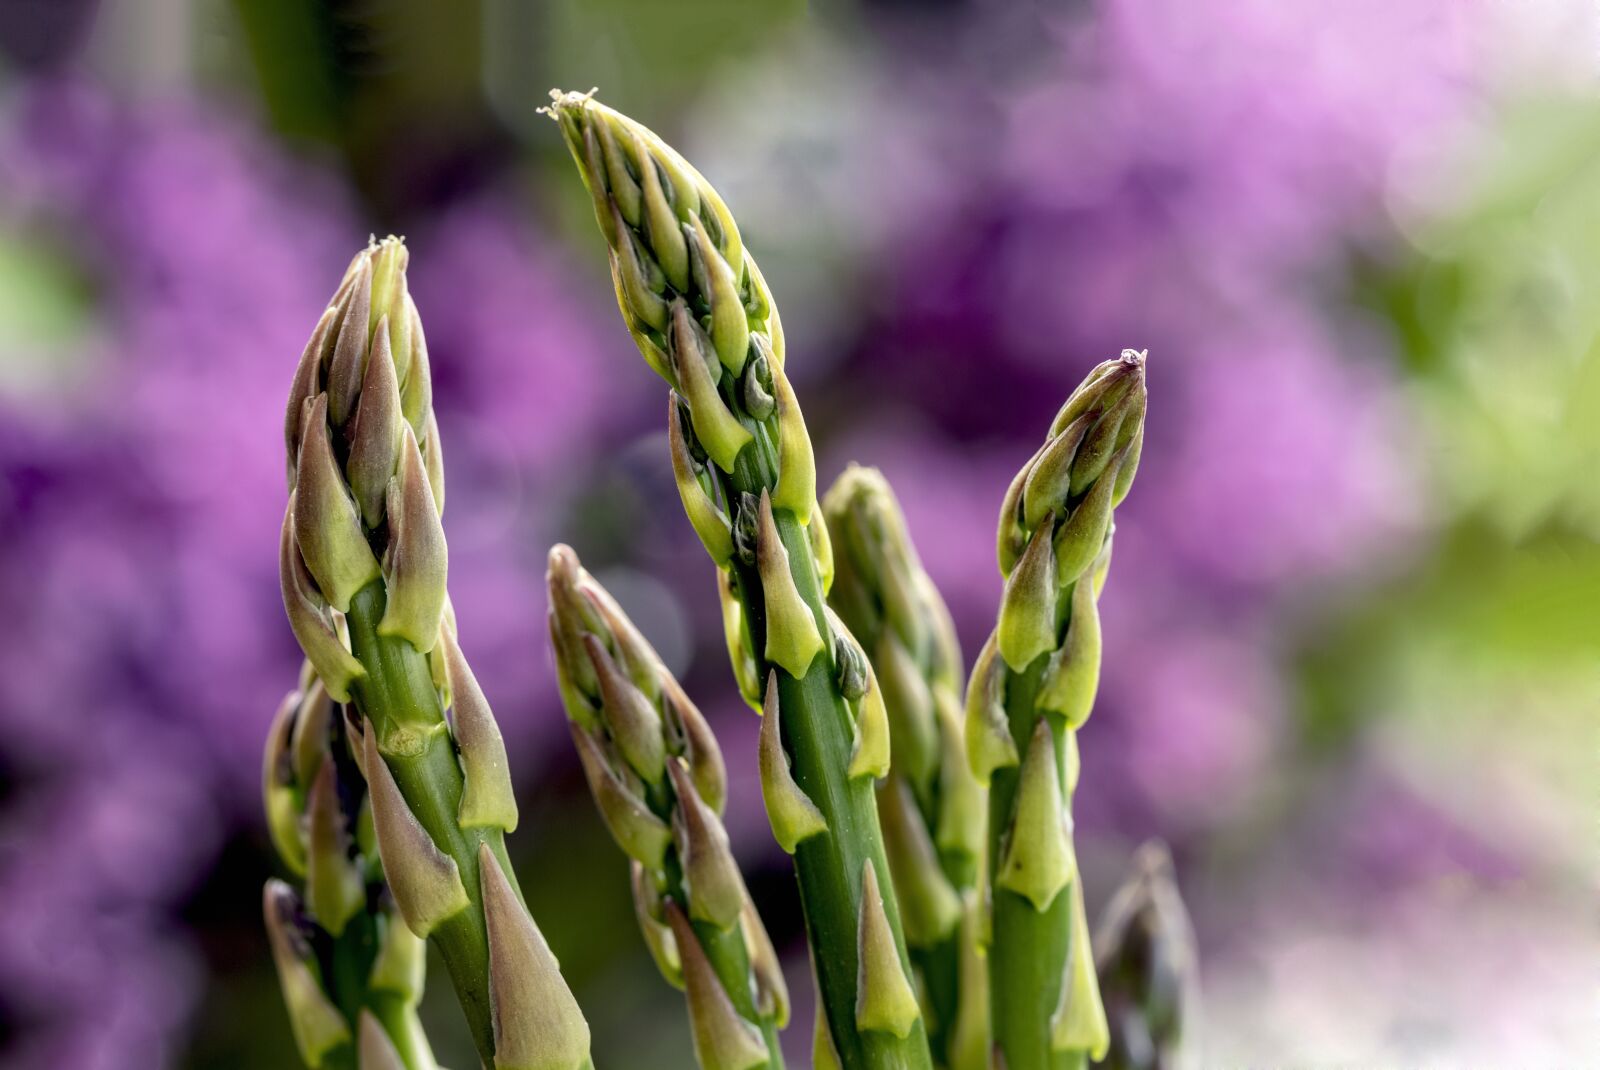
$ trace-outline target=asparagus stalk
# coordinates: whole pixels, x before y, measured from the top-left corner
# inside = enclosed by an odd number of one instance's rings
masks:
[[[416,1012],[425,976],[424,946],[398,916],[379,864],[364,781],[355,760],[360,744],[351,745],[351,727],[307,664],[302,671],[300,686],[284,698],[269,733],[264,758],[264,795],[271,836],[280,859],[301,886],[271,878],[263,890],[264,917],[295,1041],[306,1066],[333,1070],[438,1070]]]
[[[1175,880],[1170,854],[1162,843],[1152,840],[1137,851],[1132,872],[1107,906],[1095,935],[1096,963],[1110,1028],[1110,1044],[1106,1065],[1111,1070],[1180,1070],[1189,1065],[1197,1002],[1197,956],[1193,931]]]
[[[588,1028],[522,898],[503,841],[518,819],[505,752],[494,716],[460,649],[446,591],[447,553],[440,517],[444,499],[443,471],[423,328],[406,286],[407,253],[401,241],[390,237],[358,253],[313,335],[295,373],[285,420],[290,495],[280,544],[283,596],[291,627],[331,697],[353,703],[363,722],[359,763],[367,780],[377,847],[397,908],[411,930],[439,947],[484,1063],[502,1070],[579,1070],[590,1066]]]
[[[1107,1026],[1096,981],[1073,842],[1070,803],[1078,778],[1077,732],[1091,712],[1099,675],[1100,641],[1097,601],[1109,566],[1113,511],[1131,486],[1142,443],[1146,396],[1144,354],[1130,350],[1096,367],[1066,402],[1051,426],[1047,441],[1014,478],[1001,509],[998,543],[999,563],[1006,580],[997,626],[977,658],[968,690],[966,741],[974,773],[990,787],[989,865],[992,933],[989,954],[994,1041],[1009,1070],[1067,1070],[1103,1057],[1108,1043]]]
[[[788,993],[772,945],[731,853],[720,816],[726,799],[726,771],[720,749],[704,718],[622,610],[565,545],[550,552],[548,574],[551,640],[570,728],[597,803],[620,848],[630,857],[636,910],[643,935],[667,981],[686,991],[697,1058],[703,1070],[783,1070],[778,1032],[788,1021]]]
[[[824,602],[832,562],[824,523],[815,522],[815,463],[800,408],[784,372],[783,336],[776,307],[728,209],[702,176],[650,130],[582,95],[557,93],[549,114],[557,120],[593,199],[625,323],[648,364],[673,386],[667,413],[673,468],[690,522],[720,569],[734,669],[747,700],[766,711],[762,760],[764,795],[777,840],[794,854],[828,1036],[845,1070],[930,1067],[927,1038],[916,1000],[874,800],[874,780],[888,771],[888,742],[882,700],[859,645],[843,626],[827,617]]]
[[[950,1070],[989,1070],[988,976],[975,937],[979,927],[978,879],[986,850],[987,793],[972,774],[964,753],[961,694],[964,673],[953,623],[943,601],[918,559],[896,498],[880,471],[851,465],[821,500],[837,567],[828,603],[864,646],[883,691],[890,729],[892,768],[878,788],[879,815],[936,1062]]]

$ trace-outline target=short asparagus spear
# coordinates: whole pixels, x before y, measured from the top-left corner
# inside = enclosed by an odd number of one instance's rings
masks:
[[[1006,579],[997,627],[976,660],[968,690],[966,740],[973,771],[990,785],[991,1002],[995,1045],[1009,1070],[1066,1070],[1103,1057],[1109,1040],[1094,969],[1072,835],[1070,804],[1078,773],[1077,732],[1091,712],[1099,676],[1100,636],[1097,602],[1109,563],[1113,511],[1130,488],[1142,443],[1146,396],[1144,354],[1129,350],[1095,368],[1057,414],[1046,442],[1015,477],[1001,509],[998,558]]]
[[[1154,841],[1144,844],[1136,854],[1132,873],[1107,906],[1095,933],[1096,963],[1110,1028],[1110,1046],[1106,1064],[1112,1070],[1180,1070],[1192,1061],[1198,982],[1194,934],[1175,881],[1171,858],[1164,844]]]
[[[989,999],[986,969],[975,939],[979,926],[978,880],[986,849],[987,795],[967,764],[963,740],[961,693],[964,675],[954,627],[943,601],[918,559],[894,492],[878,470],[851,465],[821,500],[837,564],[828,603],[863,645],[882,688],[890,727],[892,770],[878,787],[879,814],[936,1061],[949,1070],[986,1070],[989,1066]]]
[[[502,836],[516,826],[517,814],[505,752],[494,716],[460,649],[446,592],[447,551],[440,516],[444,498],[443,472],[422,323],[406,288],[407,250],[392,237],[358,253],[304,352],[293,381],[285,422],[290,493],[281,542],[282,591],[291,626],[327,692],[338,701],[352,701],[362,721],[360,763],[368,784],[377,847],[399,912],[416,936],[432,938],[442,954],[484,1063],[500,1070],[579,1070],[590,1066],[588,1027],[522,899]]]
[[[263,900],[264,918],[297,1046],[307,1067],[335,1070],[438,1070],[416,1012],[425,974],[424,946],[399,917],[379,866],[364,782],[355,759],[360,743],[350,744],[350,725],[307,665],[298,688],[284,698],[269,733],[264,759],[264,793],[270,833],[281,861],[300,886],[275,878],[266,883]]]
[[[673,387],[668,413],[673,468],[690,522],[720,569],[734,669],[749,702],[765,710],[764,793],[776,838],[795,858],[827,1031],[844,1070],[930,1067],[925,1030],[909,978],[910,969],[874,801],[874,780],[888,772],[888,742],[882,700],[858,642],[824,612],[832,554],[816,512],[814,459],[800,408],[784,371],[783,335],[775,305],[728,209],[704,178],[650,130],[580,94],[556,94],[552,108],[594,204],[609,256],[623,319],[647,363]]]
[[[636,910],[643,935],[666,979],[687,993],[697,1058],[703,1070],[781,1070],[784,1064],[776,1033],[788,1022],[788,996],[776,955],[730,851],[720,816],[726,797],[725,769],[720,749],[704,718],[625,614],[565,545],[551,550],[548,574],[551,637],[561,689],[575,743],[601,813],[631,863]]]

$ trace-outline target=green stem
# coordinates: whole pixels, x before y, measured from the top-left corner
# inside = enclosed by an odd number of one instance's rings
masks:
[[[932,1070],[925,1026],[920,1020],[905,1039],[880,1032],[859,1032],[856,1027],[859,911],[862,867],[869,858],[880,875],[888,873],[871,777],[849,779],[846,773],[854,747],[850,713],[834,679],[827,654],[817,658],[803,678],[796,679],[777,667],[782,736],[796,782],[822,813],[830,831],[800,843],[794,856],[819,990],[834,1042],[845,1070]],[[808,536],[793,514],[781,510],[774,520],[789,557],[796,585],[824,635],[828,634],[821,591]],[[766,634],[760,580],[754,568],[734,561],[752,638]],[[906,974],[912,976],[892,887],[886,879],[880,888]],[[761,483],[741,488],[734,487],[760,493]],[[756,451],[746,450],[741,460]]]
[[[1075,1070],[1087,1063],[1082,1053],[1053,1052],[1050,1041],[1050,1022],[1059,1000],[1071,942],[1070,889],[1062,888],[1045,911],[1038,911],[1027,898],[1001,888],[993,888],[993,938],[989,950],[994,1044],[1004,1053],[1008,1070]],[[1035,698],[1049,659],[1048,653],[1038,658],[1020,675],[1008,674],[1006,701],[1010,728],[1021,754],[1026,752],[1036,721]],[[990,784],[990,859],[1002,858],[1001,839],[1008,825],[1019,780],[1019,767],[996,770]],[[1065,726],[1052,716],[1049,720],[1058,760],[1063,752]]]
[[[520,899],[521,893],[499,829],[485,827],[462,829],[456,821],[464,780],[445,722],[426,656],[403,639],[377,635],[385,604],[384,584],[376,580],[353,597],[347,618],[352,650],[368,673],[353,685],[355,702],[377,735],[378,744],[410,809],[438,847],[454,860],[471,905],[436,926],[430,936],[440,951],[482,1059],[492,1065],[494,1041],[489,992],[487,929],[483,913],[477,856],[479,844],[488,843]]]

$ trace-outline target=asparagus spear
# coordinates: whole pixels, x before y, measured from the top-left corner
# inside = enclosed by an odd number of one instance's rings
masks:
[[[706,1070],[781,1070],[784,1064],[777,1034],[789,1017],[788,994],[774,950],[729,849],[720,816],[727,795],[722,753],[704,718],[615,601],[581,565],[571,548],[559,545],[550,552],[548,576],[551,640],[572,734],[600,811],[631,863],[636,911],[646,942],[668,982],[686,990],[698,1063]]]
[[[1197,1002],[1197,958],[1193,931],[1174,878],[1171,856],[1162,842],[1150,841],[1137,851],[1132,872],[1107,906],[1095,934],[1097,968],[1110,1026],[1110,1046],[1106,1064],[1112,1070],[1178,1070],[1189,1065]]]
[[[975,939],[979,926],[978,879],[986,849],[987,793],[972,774],[965,756],[961,716],[962,664],[957,638],[947,608],[917,557],[896,497],[880,471],[851,465],[821,500],[837,564],[828,604],[864,645],[883,690],[890,728],[892,768],[877,790],[879,814],[936,1062],[952,1070],[987,1070],[989,1063],[989,999],[986,969]]]
[[[415,935],[434,940],[451,976],[482,1059],[500,1070],[579,1070],[590,1066],[588,1028],[522,898],[503,843],[518,817],[504,749],[494,716],[460,649],[446,591],[447,553],[440,517],[444,499],[443,472],[423,328],[406,286],[407,252],[398,238],[372,244],[356,256],[304,352],[293,381],[285,420],[290,494],[281,543],[282,594],[292,628],[330,696],[352,702],[362,718],[360,763],[368,782],[377,846],[399,912]]]
[[[999,563],[1006,580],[997,626],[978,657],[969,683],[966,738],[973,771],[990,786],[989,864],[992,938],[989,953],[994,1040],[1009,1070],[1066,1070],[1103,1057],[1109,1038],[1096,981],[1073,843],[1070,804],[1078,773],[1077,731],[1089,717],[1099,677],[1100,641],[1097,602],[1109,566],[1113,510],[1130,488],[1142,443],[1146,396],[1144,354],[1128,350],[1095,368],[1061,408],[1046,442],[1015,477],[1002,506],[998,541]]]
[[[813,521],[816,490],[812,450],[797,400],[785,374],[783,336],[776,307],[728,209],[704,178],[651,131],[584,95],[555,93],[550,113],[559,124],[593,200],[625,323],[648,364],[673,387],[667,413],[673,468],[690,522],[721,570],[733,666],[748,701],[766,710],[763,756],[764,795],[776,838],[795,858],[826,1030],[845,1070],[930,1067],[925,1029],[909,979],[910,969],[874,802],[873,781],[888,771],[888,742],[882,700],[859,645],[823,606],[831,560],[824,523]]]
[[[399,917],[379,866],[365,786],[349,736],[351,728],[307,664],[297,689],[285,696],[269,732],[264,759],[264,794],[270,833],[281,860],[301,886],[271,878],[263,890],[264,917],[295,1041],[307,1066],[331,1070],[438,1070],[416,1012],[425,975],[424,946]]]

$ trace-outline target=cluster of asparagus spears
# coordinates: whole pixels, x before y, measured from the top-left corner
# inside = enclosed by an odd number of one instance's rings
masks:
[[[670,464],[689,521],[715,565],[734,680],[762,717],[757,763],[774,839],[795,860],[817,992],[812,1066],[848,1070],[1058,1070],[1102,1060],[1128,1068],[1175,1066],[1192,1013],[1193,942],[1166,863],[1149,850],[1107,913],[1096,964],[1074,852],[1070,806],[1078,775],[1078,733],[1093,706],[1101,651],[1097,604],[1109,566],[1114,513],[1137,469],[1146,406],[1144,355],[1128,351],[1096,368],[1070,397],[1003,500],[997,553],[1006,582],[995,629],[966,678],[950,614],[919,561],[892,490],[877,471],[851,466],[819,500],[811,439],[787,376],[779,311],[724,202],[694,168],[648,129],[580,94],[555,94],[551,108],[594,202],[624,322],[648,365],[667,381]],[[264,783],[270,828],[285,869],[304,885],[268,882],[264,913],[296,1041],[308,1066],[424,1070],[436,1065],[416,1015],[427,939],[445,963],[484,1065],[502,1070],[592,1069],[588,1026],[522,896],[503,841],[518,821],[507,757],[493,714],[465,659],[447,589],[443,464],[422,324],[406,287],[406,248],[391,237],[358,253],[300,359],[285,416],[289,495],[282,536],[283,599],[307,662],[268,739]],[[727,844],[725,762],[706,720],[624,612],[564,545],[549,553],[549,634],[572,737],[602,819],[629,861],[639,929],[664,978],[684,991],[698,1063],[706,1070],[778,1070],[790,1003],[778,957]]]

